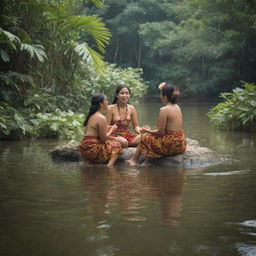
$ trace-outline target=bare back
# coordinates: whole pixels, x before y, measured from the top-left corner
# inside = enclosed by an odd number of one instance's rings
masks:
[[[87,126],[85,130],[85,136],[89,136],[98,137],[100,138],[102,135],[102,133],[106,133],[107,129],[107,124],[106,119],[104,115],[98,112],[97,112],[91,116],[88,121]]]
[[[161,128],[166,131],[171,130],[175,131],[178,130],[183,130],[182,113],[180,107],[176,104],[169,104],[160,109],[159,121],[161,124],[159,123],[158,126],[162,126]]]

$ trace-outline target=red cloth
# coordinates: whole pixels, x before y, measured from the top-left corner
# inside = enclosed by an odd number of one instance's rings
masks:
[[[120,136],[121,137],[125,138],[128,142],[129,146],[131,144],[133,140],[138,136],[135,134],[130,133],[128,129],[129,123],[128,119],[123,121],[119,120],[120,121],[116,122],[117,127],[118,127],[116,131],[115,132],[111,134],[111,136],[116,137]],[[111,123],[112,126],[115,123]]]
[[[184,153],[186,149],[186,141],[185,136],[183,131],[166,131],[166,132],[163,136],[159,136],[153,135],[146,133],[142,134],[140,143],[138,145],[138,149],[142,152],[146,154],[144,155],[154,158],[159,158],[168,155],[172,155],[177,154]]]
[[[107,162],[113,157],[118,154],[122,153],[122,148],[120,143],[116,141],[109,139],[104,142],[102,142],[99,138],[91,136],[84,136],[81,142],[80,143],[80,152],[84,160],[89,163],[103,163]]]

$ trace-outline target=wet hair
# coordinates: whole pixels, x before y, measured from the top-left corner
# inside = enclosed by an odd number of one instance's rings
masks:
[[[117,103],[118,99],[117,98],[118,93],[124,88],[127,88],[130,94],[131,94],[130,88],[126,85],[120,85],[116,88],[115,95],[114,99],[112,103],[113,104]]]
[[[163,87],[161,91],[162,95],[162,96],[166,96],[169,102],[173,103],[171,104],[176,104],[177,102],[177,98],[180,93],[178,89],[174,86],[169,83],[166,83]]]
[[[91,103],[91,105],[89,109],[89,112],[83,124],[85,125],[83,126],[86,126],[88,122],[90,117],[100,109],[100,103],[103,103],[106,98],[106,96],[104,94],[100,93],[96,93],[96,94],[92,96]]]

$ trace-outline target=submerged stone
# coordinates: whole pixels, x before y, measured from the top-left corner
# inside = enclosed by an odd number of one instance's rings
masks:
[[[168,166],[207,166],[212,165],[219,164],[221,161],[220,157],[214,151],[210,149],[205,147],[201,147],[198,141],[191,139],[187,138],[187,147],[185,153],[176,155],[168,156],[162,158],[156,159],[150,159],[150,163],[159,165]],[[78,161],[82,161],[82,158],[80,154],[79,147],[79,142],[72,140],[70,142],[61,146],[58,146],[50,152],[51,155],[54,160],[63,161],[70,161],[74,162]],[[137,149],[134,147],[130,147],[123,150],[123,154],[119,155],[117,164],[121,164],[125,160],[129,159],[135,151]]]

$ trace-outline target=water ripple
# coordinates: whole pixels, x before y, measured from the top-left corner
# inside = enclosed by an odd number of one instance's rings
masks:
[[[256,220],[247,220],[241,223],[239,223],[240,225],[248,227],[256,227]]]
[[[221,176],[236,175],[246,173],[250,171],[251,170],[238,170],[238,171],[222,172],[220,172],[206,173],[203,175],[210,176]]]
[[[238,242],[240,243],[236,243],[234,247],[238,250],[241,255],[246,256],[255,256],[256,254],[256,245],[246,244],[247,243]]]

